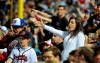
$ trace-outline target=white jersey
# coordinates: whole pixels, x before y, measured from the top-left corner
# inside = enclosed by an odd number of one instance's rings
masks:
[[[10,55],[9,54],[9,59],[10,57],[13,61],[13,63],[34,63],[39,62],[37,60],[37,56],[33,48],[29,47],[25,49],[21,48],[15,47],[12,51]]]

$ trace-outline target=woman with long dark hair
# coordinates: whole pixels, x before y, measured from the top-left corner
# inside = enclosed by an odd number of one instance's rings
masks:
[[[83,28],[81,22],[78,18],[74,17],[72,17],[69,19],[68,30],[69,31],[64,31],[58,30],[54,28],[44,24],[43,22],[36,22],[37,27],[38,26],[42,26],[45,30],[47,30],[52,33],[60,36],[64,39],[64,45],[63,43],[64,49],[61,54],[62,54],[62,61],[67,60],[68,56],[69,58],[69,53],[72,52],[72,51],[77,49],[81,47],[84,47],[85,37],[83,32]]]

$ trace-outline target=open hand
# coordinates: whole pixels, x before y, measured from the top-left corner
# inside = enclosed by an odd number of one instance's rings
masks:
[[[43,21],[38,21],[34,22],[35,26],[39,26],[43,27],[45,24],[44,25]]]

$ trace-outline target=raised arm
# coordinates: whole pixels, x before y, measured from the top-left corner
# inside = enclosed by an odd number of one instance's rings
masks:
[[[52,22],[52,20],[50,15],[40,11],[32,9],[31,13],[30,13],[32,18],[34,18],[42,19],[42,20],[47,22],[48,24],[48,22]],[[33,17],[33,16],[34,16],[35,17]],[[38,21],[38,20],[37,19],[37,21]]]
[[[80,10],[80,8],[77,8],[78,13],[81,18],[85,17],[84,16],[84,15]]]
[[[38,10],[32,9],[33,10],[36,12],[38,12],[36,13],[47,18],[51,18],[52,16],[46,13],[42,12]]]
[[[65,31],[58,30],[50,26],[44,24],[43,21],[39,22],[41,21],[37,21],[33,24],[35,24],[35,26],[43,27],[44,29],[54,34],[61,36],[63,38],[68,34],[68,33],[69,32]]]
[[[41,18],[43,21],[52,22],[52,20],[43,16],[37,14],[37,17]]]

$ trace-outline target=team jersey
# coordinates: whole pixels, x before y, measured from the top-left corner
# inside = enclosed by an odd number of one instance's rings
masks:
[[[10,57],[13,61],[13,63],[34,63],[39,62],[37,60],[37,56],[33,48],[29,47],[25,49],[23,48],[21,48],[15,47],[12,51],[10,55],[9,54],[9,59]]]

